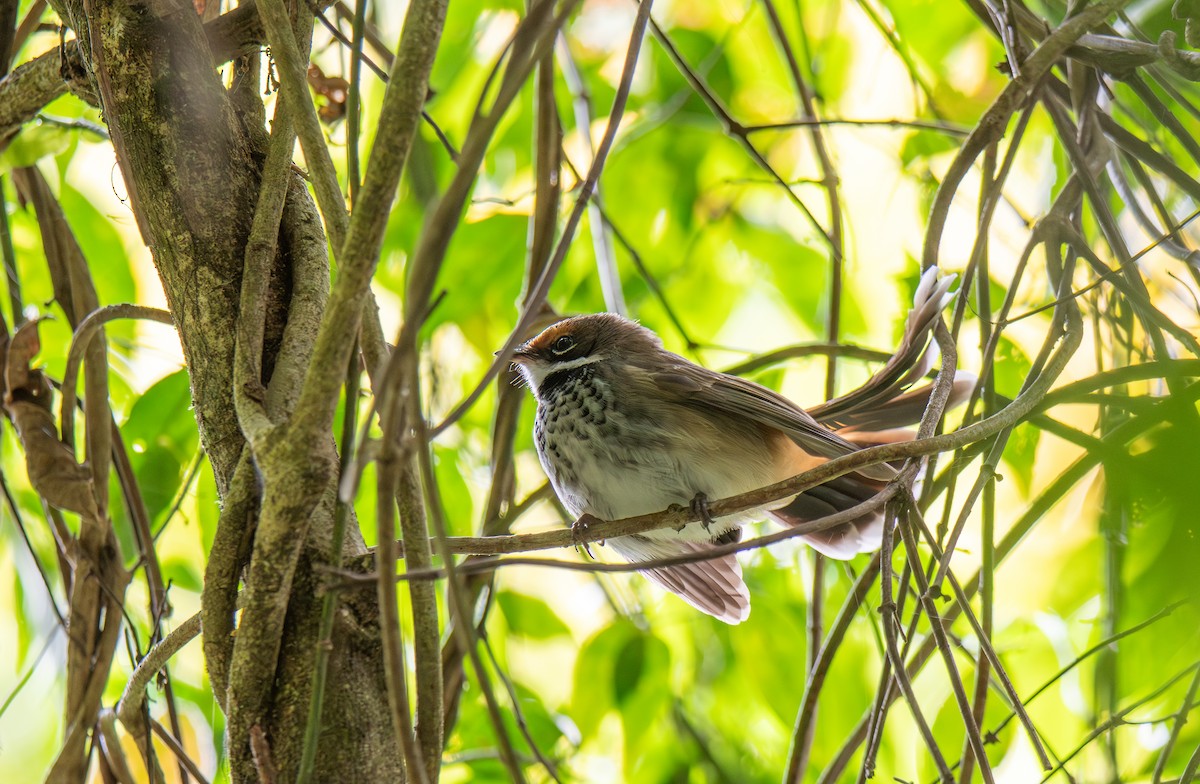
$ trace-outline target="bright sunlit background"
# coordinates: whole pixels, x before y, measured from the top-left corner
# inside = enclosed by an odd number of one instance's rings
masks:
[[[810,654],[806,628],[814,574],[811,550],[786,542],[741,555],[754,611],[738,628],[716,623],[636,575],[602,575],[519,567],[498,571],[488,630],[499,668],[511,678],[524,719],[565,782],[777,781],[787,761]],[[829,341],[830,246],[793,200],[722,126],[656,41],[647,36],[625,119],[598,189],[628,315],[658,332],[669,348],[717,369],[784,346]],[[963,138],[1008,82],[1004,49],[964,4],[928,0],[819,0],[778,5],[823,118],[847,120],[821,129],[836,171],[845,233],[840,342],[887,351],[894,347],[915,288],[932,196]],[[1200,530],[1194,511],[1177,515],[1195,480],[1195,443],[1160,429],[1141,438],[1117,494],[1099,467],[1057,490],[1060,475],[1086,450],[1034,422],[1015,429],[994,487],[997,541],[1041,498],[1049,502],[1031,532],[997,570],[992,640],[1024,698],[1098,641],[1149,619],[1196,589]],[[438,283],[445,293],[427,328],[430,421],[439,422],[479,381],[516,320],[534,190],[532,91],[527,91],[501,125]],[[199,450],[178,341],[166,326],[126,321],[108,329],[114,406],[152,515],[176,624],[195,613],[218,510],[215,484]],[[60,609],[64,604],[52,536],[11,428],[3,428],[3,479],[15,503],[0,515],[0,781],[40,781],[61,742],[64,638],[34,558],[46,571]],[[56,121],[80,119],[104,128],[98,111],[69,95],[56,101],[0,155],[0,174],[35,161],[54,189],[91,265],[101,301],[166,306],[149,253],[139,235],[110,143],[97,133]],[[761,2],[659,0],[653,17],[731,115],[745,127],[784,123],[801,116],[796,89]],[[1028,709],[1051,750],[1065,757],[1118,707],[1146,697],[1197,660],[1200,630],[1195,604],[1188,604],[1056,680]],[[636,7],[627,0],[585,0],[561,41],[585,80],[592,118],[581,128],[573,90],[560,76],[556,89],[564,136],[563,186],[573,189],[605,127]],[[454,0],[427,110],[451,141],[462,141],[484,83],[522,12],[522,3]],[[993,309],[1003,301],[1035,222],[1062,188],[1070,169],[1045,112],[1034,111],[986,239]],[[821,699],[808,781],[816,781],[871,706],[883,661],[877,584],[837,653]],[[375,287],[387,334],[398,327],[405,268],[432,198],[454,170],[448,155],[426,125],[389,227]],[[436,444],[438,475],[454,534],[477,533],[489,491],[494,388]],[[1079,781],[1147,781],[1190,682],[1186,676],[1126,717],[1128,725],[1088,747],[1068,767]],[[57,313],[33,212],[18,203],[6,177],[10,225],[26,303],[43,315],[41,365],[61,379],[71,328]],[[187,749],[207,773],[223,781],[222,716],[208,689],[198,641],[174,658],[171,672]],[[1125,235],[1156,305],[1187,333],[1200,327],[1194,281],[1127,209],[1117,212]],[[823,227],[830,213],[809,128],[753,130],[748,138]],[[1141,337],[1116,342],[1106,320],[1127,318],[1111,289],[1082,297],[1087,333],[1058,386],[1141,360]],[[469,686],[449,749],[444,781],[503,781],[477,690]],[[585,220],[551,292],[551,304],[563,314],[605,310],[592,221]],[[875,780],[933,781],[937,776],[903,701],[888,713]],[[1048,309],[1007,326],[996,355],[995,390],[1015,397],[1051,326]],[[952,763],[962,752],[963,727],[941,661],[934,657],[914,681],[918,699]],[[978,166],[955,198],[941,243],[941,268],[962,275],[979,232]],[[753,376],[804,406],[824,401],[827,362],[814,355],[774,365]],[[1017,721],[998,732],[991,750],[997,781],[1027,784],[1045,776]],[[531,444],[532,398],[519,425],[515,499],[523,500],[546,482]],[[1115,80],[1108,98],[1194,178],[1198,164],[1143,119],[1149,113]],[[1015,293],[1014,317],[1053,301],[1040,248]],[[869,555],[824,569],[825,623],[830,623]],[[959,368],[978,373],[983,359],[974,293],[958,338]],[[979,507],[959,540],[953,570],[965,583],[981,564]],[[1099,435],[1099,408],[1092,402],[1055,406],[1046,416],[1078,432]],[[349,74],[347,50],[318,25],[313,58],[327,75]],[[948,513],[941,495],[926,514],[931,527],[956,517],[979,468],[977,459],[964,473]],[[565,523],[556,505],[542,500],[519,517],[513,530],[529,532]],[[1129,14],[1153,37],[1172,22],[1166,1],[1135,4]],[[1119,542],[1101,535],[1100,514],[1115,495],[1131,502]],[[879,365],[844,358],[837,363],[836,390],[844,393],[864,381]],[[979,641],[962,618],[950,627],[966,679]],[[138,577],[125,602],[135,628],[146,629],[147,584]],[[366,542],[374,545],[374,490],[368,475],[357,503]],[[402,18],[397,8],[372,8],[383,40],[395,44]],[[1169,770],[1180,771],[1200,738],[1193,721],[1180,737]],[[105,704],[118,699],[133,662],[119,650]],[[365,73],[368,144],[384,85]],[[18,63],[59,45],[48,28],[27,40]],[[1181,222],[1197,205],[1164,185],[1165,209]],[[1010,713],[995,690],[984,713],[983,730],[994,730]],[[1152,379],[1108,391],[1135,398],[1167,392]],[[345,123],[326,126],[335,161],[344,166]],[[1059,19],[1063,9],[1050,2],[1037,11]],[[127,520],[115,520],[120,537],[132,542]],[[1079,265],[1076,289],[1093,280]],[[1179,112],[1194,133],[1197,116]]]

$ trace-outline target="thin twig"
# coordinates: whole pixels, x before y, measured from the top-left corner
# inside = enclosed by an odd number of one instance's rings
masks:
[[[1168,760],[1187,721],[1188,714],[1194,706],[1196,696],[1200,688],[1200,668],[1198,668],[1192,678],[1179,711],[1173,717],[1171,732],[1166,742],[1160,752],[1154,770],[1152,784],[1160,784]]]
[[[575,204],[563,228],[553,256],[543,270],[536,284],[530,287],[526,300],[535,302],[545,298],[556,275],[566,258],[570,245],[614,142],[627,103],[641,40],[641,8],[649,2],[639,5],[639,15],[635,20],[634,37],[627,52],[626,60],[605,131],[598,146],[587,175],[579,190]],[[502,369],[508,365],[513,351],[518,344],[526,339],[526,334],[538,316],[538,311],[527,311],[521,315],[505,344],[481,380],[467,397],[450,412],[443,421],[430,430],[430,438],[436,438],[466,413],[474,404]],[[573,7],[573,3],[568,3],[565,11]],[[441,248],[439,252],[444,254],[446,248]]]
[[[1064,756],[1058,764],[1043,777],[1040,784],[1045,784],[1097,738],[1124,723],[1126,717],[1129,713],[1159,697],[1179,681],[1200,669],[1200,661],[1190,665],[1172,676],[1168,680],[1145,696],[1116,711],[1099,725],[1093,728],[1084,739],[1071,752]],[[1187,770],[1185,776],[1181,781],[1186,779]]]
[[[308,167],[317,201],[335,253],[340,250],[346,237],[348,216],[336,173],[307,83],[308,39],[311,35],[311,23],[302,49],[284,0],[257,0],[256,4],[275,63],[284,99],[287,103]]]
[[[419,406],[409,389],[402,388],[381,400],[380,425],[385,434],[377,474],[377,529],[380,538],[376,582],[388,699],[394,733],[403,751],[410,776],[419,781],[437,781],[440,762],[442,694],[440,662],[438,658],[439,620],[436,596],[430,585],[410,586],[416,654],[417,717],[423,736],[418,740],[411,715],[405,645],[402,638],[395,575],[399,547],[395,539],[397,510],[405,542],[410,544],[406,569],[432,563],[428,528],[420,483],[416,476],[410,423],[420,420]],[[398,368],[402,378],[417,379],[417,359],[413,342],[399,342],[389,361],[385,378]]]
[[[1130,0],[1104,0],[1065,20],[1021,65],[1021,71],[1004,89],[967,137],[939,186],[931,209],[929,226],[926,232],[922,259],[924,268],[937,265],[940,243],[951,203],[960,185],[976,158],[989,145],[998,141],[1004,133],[1009,119],[1026,101],[1029,95],[1070,46],[1082,35]]]
[[[168,747],[182,766],[186,768],[189,774],[201,784],[208,784],[208,780],[203,774],[196,763],[186,752],[180,744],[179,740],[175,737],[157,720],[151,720],[151,728],[162,743]]]
[[[797,713],[788,768],[784,778],[784,782],[800,782],[809,768],[811,744],[805,742],[803,738],[811,737],[815,731],[817,699],[825,684],[827,675],[835,652],[841,645],[852,621],[878,577],[881,556],[875,555],[855,581],[813,659]]]
[[[488,635],[482,629],[479,633],[479,638],[492,666],[496,671],[508,695],[516,724],[526,743],[549,777],[558,784],[562,784],[554,764],[539,747],[530,730],[520,706],[520,698],[512,681],[504,672],[496,656]]]
[[[78,324],[69,350],[61,387],[60,423],[62,441],[74,449],[73,427],[74,413],[78,401],[76,389],[79,369],[83,362],[83,355],[92,339],[103,326],[113,320],[127,318],[148,320],[172,326],[173,320],[169,312],[156,308],[132,304],[114,304],[92,312]]]
[[[806,205],[751,141],[745,126],[738,122],[707,85],[699,73],[689,65],[667,34],[657,23],[652,21],[651,28],[655,38],[663,47],[668,56],[696,94],[703,100],[713,114],[723,125],[726,133],[736,140],[759,167],[763,169],[783,190],[788,199],[799,209],[806,221],[831,249],[835,248],[833,240]]]
[[[899,505],[893,501],[885,511],[883,545],[881,552],[882,573],[881,578],[881,608],[885,638],[885,649],[893,674],[894,681],[908,705],[922,742],[932,758],[939,772],[941,783],[948,784],[951,780],[950,770],[917,699],[909,676],[904,667],[904,660],[899,648],[897,632],[899,622],[897,605],[893,597],[893,571],[891,566],[893,558],[894,529],[897,525],[904,526],[903,522],[898,520]],[[910,550],[910,561],[915,561],[916,557]],[[916,569],[920,568],[919,562],[916,562]]]
[[[992,784],[994,779],[981,734],[962,680],[959,674],[952,649],[949,644],[937,605],[929,590],[929,585],[924,569],[920,564],[920,557],[911,519],[907,516],[898,523],[909,560],[916,562],[913,571],[919,590],[919,598],[924,611],[930,622],[932,632],[938,648],[941,652],[965,730],[985,784]]]
[[[492,571],[505,566],[544,566],[584,572],[631,572],[714,559],[729,554],[752,550],[782,541],[824,531],[855,520],[877,511],[898,491],[893,487],[884,489],[869,499],[846,510],[762,536],[679,555],[650,559],[633,563],[619,563],[579,562],[523,557],[501,558],[492,552],[492,557],[466,561],[454,567],[457,573],[472,574]],[[398,576],[396,580],[433,580],[447,577],[446,569],[431,567],[420,571],[408,571]],[[345,581],[331,588],[352,588],[374,583],[375,577],[354,572],[343,572],[338,574]],[[448,537],[447,548],[452,548],[455,540],[461,543],[463,537],[455,538]],[[510,552],[527,552],[531,549],[549,549],[545,547],[505,551]],[[486,541],[489,537],[472,540],[476,543]]]
[[[6,505],[16,525],[29,554],[47,591],[46,598],[58,622],[58,628],[66,629],[66,622],[60,609],[48,576],[27,533],[22,515],[5,477],[0,471],[0,491],[4,495]]]
[[[330,229],[330,236],[340,264],[338,276],[332,288],[295,411],[295,421],[303,424],[293,436],[298,441],[308,441],[330,431],[341,386],[341,374],[329,374],[328,367],[346,367],[370,293],[370,283],[377,265],[387,220],[420,120],[420,112],[428,87],[428,81],[444,22],[447,0],[424,0],[408,6],[399,49],[383,99],[378,125],[380,132],[372,147],[359,199],[368,209],[357,209],[343,233]],[[330,156],[322,140],[319,155],[326,162]],[[303,144],[307,120],[298,124]],[[306,94],[305,119],[313,108]],[[274,5],[282,0],[264,0]],[[343,204],[338,215],[345,216]]]
[[[606,310],[621,314],[627,313],[620,276],[612,243],[612,230],[603,213],[601,188],[598,182],[593,197],[588,206],[588,218],[602,294]],[[559,35],[557,48],[562,66],[562,73],[572,97],[576,129],[584,141],[588,155],[594,154],[594,145],[591,133],[592,120],[590,98],[565,36]],[[543,69],[544,77],[539,76],[539,109],[547,102],[553,108],[553,60],[547,60],[547,67]],[[553,148],[558,152],[561,148],[561,130]],[[558,171],[552,173],[557,184]]]
[[[869,119],[827,118],[808,118],[743,126],[747,133],[784,130],[796,128],[827,126],[882,127],[933,131],[956,137],[967,137],[970,133],[972,128],[947,122],[913,119]]]
[[[808,125],[813,150],[821,171],[821,183],[826,193],[829,222],[828,235],[831,249],[829,303],[826,338],[832,344],[839,343],[845,248],[842,211],[837,172],[831,154],[826,145],[821,124]],[[773,37],[783,53],[800,100],[801,111],[805,120],[816,121],[817,117],[813,92],[804,78],[773,1],[763,0]],[[836,354],[830,354],[827,359],[825,394],[826,399],[832,399],[836,393]]]
[[[167,663],[180,650],[201,632],[201,615],[197,612],[168,634],[143,657],[128,680],[116,708],[116,715],[123,725],[128,726],[139,718],[145,698],[145,691],[151,680]]]
[[[1093,471],[1100,460],[1099,454],[1086,452],[1047,486],[1040,496],[1033,500],[996,546],[996,561],[999,565],[1011,554],[1032,528],[1074,486]],[[839,781],[856,748],[866,739],[871,715],[870,712],[848,735],[848,739],[818,779],[823,784]],[[1139,416],[1124,423],[1105,438],[1114,443],[1124,443],[1160,424],[1170,415],[1161,410],[1151,415]],[[934,640],[930,636],[907,661],[906,669],[910,677],[915,677],[935,650]],[[979,574],[963,581],[964,599],[970,599],[978,588]],[[951,624],[961,610],[961,605],[955,604],[941,613],[944,623]],[[1200,385],[1193,385],[1183,397],[1190,402],[1200,397]],[[1098,648],[1107,645],[1108,641],[1098,644]],[[890,701],[895,699],[894,693],[886,699]],[[1053,684],[1047,683],[1039,692]]]

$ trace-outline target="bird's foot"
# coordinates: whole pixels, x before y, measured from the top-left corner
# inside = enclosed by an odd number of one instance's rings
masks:
[[[693,514],[699,516],[701,522],[706,531],[715,523],[709,512],[709,504],[707,496],[702,492],[698,492],[690,503],[690,508]]]
[[[591,529],[593,525],[603,522],[589,513],[584,513],[577,518],[571,525],[571,529],[575,546],[579,549],[586,553],[588,557],[594,560],[594,556],[590,549],[590,539]]]

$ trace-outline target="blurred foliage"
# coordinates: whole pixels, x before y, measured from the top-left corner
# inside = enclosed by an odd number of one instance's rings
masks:
[[[626,309],[675,349],[716,368],[788,345],[832,341],[890,350],[910,300],[932,195],[963,139],[1007,84],[1004,48],[967,4],[920,0],[816,0],[777,4],[785,32],[823,117],[850,120],[822,129],[838,175],[846,233],[842,301],[831,304],[831,250],[818,229],[728,132],[657,42],[647,38],[624,121],[596,195],[610,228]],[[986,614],[1008,674],[1027,706],[1054,759],[1072,758],[1050,781],[1141,782],[1178,780],[1200,745],[1195,673],[1200,662],[1200,540],[1195,369],[1102,386],[1063,399],[1011,433],[991,498],[969,511],[952,570],[968,586],[983,558],[982,520],[994,520],[997,543],[1030,515],[1028,531],[996,570]],[[727,628],[638,577],[516,567],[499,570],[485,628],[493,657],[490,676],[509,679],[504,715],[533,782],[551,780],[527,744],[532,740],[563,782],[775,782],[787,766],[810,660],[814,608],[826,630],[870,557],[815,568],[811,551],[786,543],[741,556],[755,605],[747,623]],[[513,325],[520,296],[535,177],[533,91],[527,88],[496,134],[438,282],[445,294],[426,325],[430,420],[441,419],[475,386]],[[98,111],[67,95],[6,144],[0,163],[18,276],[27,308],[48,316],[39,363],[61,379],[71,332],[53,296],[35,215],[18,197],[8,174],[35,164],[49,180],[92,268],[101,304],[162,301],[107,141],[66,121],[103,122]],[[122,321],[109,328],[113,404],[151,520],[177,623],[195,612],[217,514],[216,487],[202,459],[178,346],[161,327]],[[63,639],[52,604],[65,608],[54,538],[10,427],[4,429],[0,465],[11,502],[0,522],[0,781],[33,781],[46,770],[65,729],[61,711]],[[1043,109],[1036,108],[1020,146],[986,245],[990,314],[1011,294],[1019,320],[986,324],[976,289],[956,327],[962,369],[980,371],[986,330],[1005,327],[990,367],[988,411],[1020,393],[1051,324],[1052,289],[1039,253],[1020,282],[1012,281],[1033,218],[1045,214],[1073,170]],[[790,122],[800,115],[797,91],[762,4],[701,0],[656,4],[655,19],[714,96],[745,126]],[[614,96],[635,4],[589,0],[570,18],[563,44],[581,73],[594,118],[590,128],[579,128],[566,80],[554,84],[564,132],[564,217]],[[452,2],[427,110],[452,142],[462,140],[490,69],[525,5],[501,0]],[[838,647],[823,687],[805,782],[817,782],[872,708],[884,659],[877,583]],[[426,125],[390,219],[375,285],[389,330],[396,326],[406,270],[435,194],[449,182],[456,164]],[[490,483],[494,387],[436,444],[436,474],[453,535],[478,533]],[[1150,360],[1146,337],[1115,290],[1102,284],[1082,296],[1088,338],[1059,385]],[[1109,206],[1120,218],[1155,305],[1187,332],[1200,325],[1193,266],[1168,256],[1118,195]],[[214,781],[224,778],[223,719],[207,685],[198,643],[175,657],[172,678],[188,751]],[[475,675],[470,671],[456,724],[447,740],[444,781],[507,781]],[[830,225],[821,174],[806,128],[753,129],[747,136],[824,227]],[[980,721],[998,782],[1043,781],[1029,743],[995,682]],[[1104,80],[1112,115],[1195,180],[1197,154],[1128,83]],[[874,771],[876,780],[933,781],[938,776],[907,708],[899,703],[886,716]],[[590,222],[575,239],[549,300],[561,314],[605,310]],[[912,681],[934,737],[951,764],[960,759],[966,734],[945,670],[936,657]],[[815,356],[789,361],[755,377],[807,405],[821,402],[828,365]],[[940,266],[961,274],[970,257],[979,205],[965,186],[949,217]],[[1152,90],[1193,138],[1200,134],[1199,92],[1160,69]],[[545,483],[531,443],[532,401],[524,402],[514,455],[518,502]],[[1136,175],[1124,158],[1128,177],[1157,188],[1161,203],[1138,208],[1186,224],[1199,205],[1157,171]],[[1164,0],[1133,5],[1115,27],[1130,37],[1183,29]],[[964,682],[973,683],[980,639],[964,617],[947,624]],[[146,652],[146,579],[140,571],[127,598],[129,650]],[[968,455],[953,500],[940,495],[926,515],[931,525],[956,519],[981,461]],[[328,74],[348,73],[347,52],[318,27],[314,57]],[[540,501],[515,522],[522,531],[566,523],[552,502]],[[356,505],[367,544],[374,544],[374,483],[367,477]],[[836,365],[836,389],[844,393],[876,366],[845,358]],[[372,138],[383,86],[371,76],[364,83],[366,143]],[[42,29],[25,40],[16,63],[55,47],[58,35]],[[371,20],[394,42],[400,11],[371,3]],[[111,674],[108,702],[118,697],[133,663],[125,655]],[[1088,210],[1080,221],[1096,253],[1113,261]],[[345,125],[327,127],[336,161],[344,161]],[[130,523],[118,507],[116,528],[125,552],[133,552]],[[1149,619],[1156,622],[1078,661],[1089,649]],[[863,760],[856,744],[838,781],[853,781]],[[1133,437],[1096,443],[1129,422],[1140,423]],[[1066,9],[1052,1],[1033,8],[1055,23]],[[914,650],[931,632],[924,618],[915,625]],[[1079,265],[1076,290],[1099,279]],[[1195,248],[1196,230],[1182,225],[1180,243]],[[163,693],[152,690],[152,714],[166,711]],[[827,334],[831,308],[838,310],[839,335]],[[1097,464],[1062,481],[1089,454]]]

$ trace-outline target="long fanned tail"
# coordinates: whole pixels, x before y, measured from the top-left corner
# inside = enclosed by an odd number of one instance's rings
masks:
[[[881,420],[881,413],[902,397],[902,393],[922,378],[931,368],[930,339],[939,315],[956,295],[948,290],[957,276],[951,275],[939,278],[937,267],[931,267],[924,272],[914,296],[914,304],[907,317],[903,336],[893,355],[879,371],[860,387],[840,397],[809,409],[809,413],[818,421],[835,426],[854,426],[860,429],[873,429]],[[883,426],[894,427],[915,423],[924,409],[923,404],[912,421],[901,421],[916,408],[915,402],[927,399],[930,390],[926,387],[916,391],[903,413],[887,417]]]
[[[646,569],[641,572],[659,585],[677,595],[695,608],[728,624],[739,624],[748,617],[750,609],[750,597],[743,579],[740,565],[732,553],[710,559],[696,561],[669,567]],[[612,539],[607,542],[621,557],[632,563],[704,552],[716,546],[709,543],[676,540],[670,541],[653,540],[642,536],[626,536]]]
[[[853,441],[849,434],[853,431],[859,431],[865,434],[876,431],[914,426],[919,423],[926,409],[934,384],[926,384],[866,410],[856,410],[848,413],[840,420],[845,427],[836,431],[844,438]],[[960,370],[955,373],[947,405],[948,410],[967,401],[974,389],[977,379],[976,374]]]

